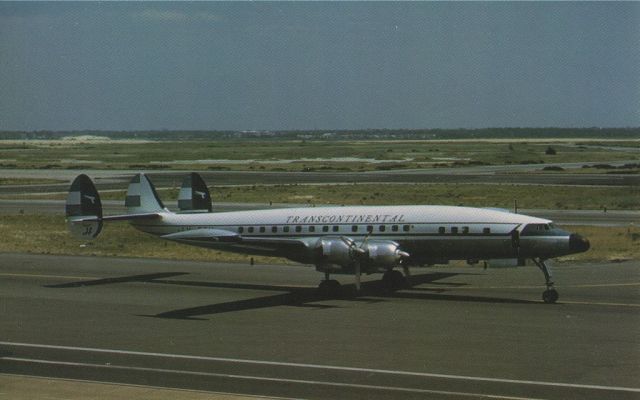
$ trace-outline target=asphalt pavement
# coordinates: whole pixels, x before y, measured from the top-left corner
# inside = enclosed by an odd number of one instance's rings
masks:
[[[564,264],[555,266],[555,283],[561,297],[557,305],[544,304],[539,297],[544,288],[542,274],[533,267],[506,269],[459,268],[449,267],[412,270],[412,288],[389,294],[379,287],[376,274],[366,278],[362,293],[355,293],[352,276],[336,276],[346,287],[343,297],[320,299],[314,290],[322,275],[302,266],[223,264],[167,260],[0,254],[0,369],[2,373],[265,396],[318,399],[337,398],[483,398],[487,396],[534,399],[640,399],[640,336],[640,265],[637,261],[595,264]]]

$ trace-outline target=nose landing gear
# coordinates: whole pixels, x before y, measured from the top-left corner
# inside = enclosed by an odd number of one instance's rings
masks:
[[[536,265],[543,273],[545,277],[545,281],[547,289],[543,292],[542,297],[543,301],[548,304],[552,304],[557,302],[559,296],[558,292],[554,288],[554,284],[552,280],[551,270],[545,263],[544,259],[533,259],[533,261]]]

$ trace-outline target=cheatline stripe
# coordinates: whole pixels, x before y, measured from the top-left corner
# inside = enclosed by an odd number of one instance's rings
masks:
[[[265,365],[343,371],[372,373],[446,379],[517,384],[556,387],[591,389],[640,393],[640,388],[583,384],[577,384],[557,382],[538,381],[456,375],[392,370],[337,366],[299,363],[268,361],[262,360],[240,359],[217,357],[185,355],[165,353],[147,352],[68,346],[63,346],[0,341],[0,345],[18,347],[39,348],[113,354],[118,354],[176,359],[197,360],[220,362]],[[6,357],[0,357],[0,359],[9,359]]]

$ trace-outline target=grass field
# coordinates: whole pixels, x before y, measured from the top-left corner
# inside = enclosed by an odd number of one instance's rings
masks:
[[[302,140],[237,140],[170,142],[138,141],[0,141],[0,169],[24,168],[57,169],[157,169],[301,171],[357,171],[381,169],[518,164],[540,163],[540,167],[569,162],[590,164],[624,160],[640,160],[639,140],[532,140],[527,141],[501,140],[462,141],[394,140],[310,141]],[[344,185],[288,185],[211,187],[214,202],[333,204],[433,204],[512,208],[516,199],[520,208],[563,209],[585,209],[640,210],[640,187],[613,187],[452,184],[348,184]],[[248,262],[249,256],[207,250],[170,243],[139,233],[126,224],[109,224],[99,240],[86,246],[70,237],[62,216],[38,215],[0,217],[1,240],[0,251],[30,252],[56,254],[84,254]],[[592,241],[592,251],[575,256],[576,260],[640,259],[640,231],[636,228],[579,227],[574,230],[585,234]],[[620,173],[616,167],[544,172],[549,173]],[[175,204],[178,188],[160,190],[161,197],[167,204]],[[58,183],[53,180],[4,180],[1,185]],[[66,194],[5,195],[4,198],[65,198]],[[101,193],[103,199],[124,199],[124,190]],[[257,262],[281,262],[285,261],[255,257]],[[638,169],[631,168],[625,173],[638,173]],[[550,146],[555,154],[548,154]]]
[[[0,218],[0,229],[3,233],[3,239],[0,243],[0,252],[23,252],[49,254],[91,255],[104,256],[135,257],[194,260],[218,262],[249,262],[250,256],[210,250],[168,242],[137,231],[126,223],[111,223],[106,226],[98,239],[88,244],[73,238],[68,232],[63,216],[39,215],[14,215]],[[564,257],[559,261],[590,261],[640,259],[640,227],[577,227],[565,226],[564,229],[585,235],[591,241],[591,249],[585,253]],[[264,257],[254,257],[257,263],[287,263],[287,260]]]
[[[430,204],[502,208],[513,209],[515,199],[519,208],[564,209],[600,209],[604,206],[611,210],[640,210],[640,187],[607,187],[520,185],[450,184],[388,184],[383,186],[374,184],[347,184],[343,185],[265,185],[214,187],[209,188],[214,202],[288,203],[324,205],[329,204],[395,205],[408,204]],[[178,189],[159,190],[160,197],[166,204],[175,204],[178,194]],[[124,191],[105,192],[102,199],[121,200],[126,196]],[[60,194],[56,198],[63,199],[65,195]],[[32,196],[32,198],[42,198],[42,196]]]
[[[93,169],[186,169],[296,171],[353,171],[398,168],[435,168],[445,166],[494,165],[537,163],[543,165],[561,162],[597,162],[640,159],[639,141],[581,142],[576,140],[515,142],[503,141],[407,141],[311,141],[299,140],[295,141],[239,140],[171,142],[144,142],[126,141],[78,142],[61,140],[57,141],[0,141],[0,168]],[[546,154],[550,146],[556,154]]]
[[[519,209],[564,209],[589,210],[606,208],[612,210],[640,210],[640,187],[605,187],[571,186],[464,184],[402,184],[378,185],[374,184],[272,185],[229,186],[209,187],[215,207],[215,202],[248,203],[287,203],[317,205],[373,205],[430,204],[500,208],[513,209],[516,199]],[[54,199],[61,200],[66,199],[66,193],[37,193],[33,194],[5,195],[0,197],[7,199]],[[171,206],[177,203],[178,188],[157,190],[164,203]],[[101,192],[102,200],[124,200],[126,191],[121,190]]]

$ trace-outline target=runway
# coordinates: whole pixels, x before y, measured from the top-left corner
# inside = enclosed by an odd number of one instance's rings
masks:
[[[640,174],[611,174],[535,173],[547,165],[539,164],[519,164],[461,167],[456,167],[350,172],[278,171],[274,172],[254,171],[198,171],[208,185],[311,184],[388,183],[432,183],[564,185],[611,186],[640,186]],[[0,178],[23,179],[56,179],[70,182],[79,174],[85,173],[94,179],[97,188],[102,191],[107,190],[126,189],[131,177],[141,171],[133,170],[112,170],[0,169]],[[69,182],[56,184],[32,185],[8,185],[0,186],[0,195],[60,192],[68,191]],[[178,187],[184,176],[192,171],[175,170],[153,171],[146,171],[157,188]],[[567,168],[579,168],[586,164],[595,164],[583,161],[582,163],[556,163],[552,165]],[[637,162],[637,160],[601,162],[616,166]]]
[[[414,269],[412,277],[413,288],[388,295],[378,287],[375,275],[366,278],[362,294],[354,295],[351,276],[336,276],[349,289],[343,298],[321,300],[314,292],[321,275],[310,268],[273,265],[247,265],[159,260],[2,254],[0,258],[0,371],[4,373],[68,378],[263,396],[318,399],[337,398],[451,398],[602,399],[639,399],[640,389],[636,378],[640,373],[640,265],[635,261],[626,263],[562,265],[554,269],[560,304],[550,305],[541,303],[542,274],[531,266],[516,269],[446,268]]]

